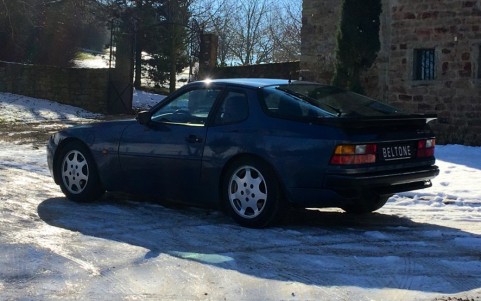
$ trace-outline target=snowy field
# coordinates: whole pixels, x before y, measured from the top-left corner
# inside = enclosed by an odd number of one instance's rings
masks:
[[[33,136],[43,126],[56,128],[103,118],[75,107],[0,92],[0,239],[0,300],[318,300],[481,300],[481,148],[456,145],[437,146],[436,154],[441,172],[429,189],[403,193],[392,197],[386,205],[375,214],[357,217],[345,214],[340,210],[307,210],[293,211],[287,220],[277,227],[262,230],[246,229],[238,226],[219,212],[179,206],[170,206],[109,193],[99,203],[79,204],[66,200],[49,175],[43,141],[17,140],[15,130],[22,125],[21,132],[32,123]],[[138,91],[134,95],[134,108],[149,108],[163,97]]]

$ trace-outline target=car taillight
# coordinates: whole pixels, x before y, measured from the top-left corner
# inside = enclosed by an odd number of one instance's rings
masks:
[[[340,145],[336,146],[333,156],[331,157],[330,164],[337,165],[362,164],[376,163],[376,156],[377,144],[361,144],[359,145]]]
[[[418,143],[417,157],[419,158],[423,158],[430,157],[434,156],[435,146],[435,139],[428,139],[424,140],[419,140]]]

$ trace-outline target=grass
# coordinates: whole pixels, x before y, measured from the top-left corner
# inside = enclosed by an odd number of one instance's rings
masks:
[[[91,60],[96,58],[97,56],[93,54],[87,52],[81,51],[80,51],[75,54],[75,59],[80,61]]]
[[[78,60],[85,60],[94,59],[97,57],[94,55],[89,53],[83,52],[77,52],[75,56],[75,59]]]

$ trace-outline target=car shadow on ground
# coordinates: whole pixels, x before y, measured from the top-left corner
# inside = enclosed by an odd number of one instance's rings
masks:
[[[172,207],[107,195],[101,202],[86,204],[75,203],[63,198],[53,198],[43,201],[38,207],[38,213],[41,219],[50,225],[81,233],[85,235],[142,247],[149,250],[145,255],[145,261],[164,253],[184,260],[191,260],[263,279],[301,283],[320,286],[352,286],[366,288],[382,288],[403,289],[446,294],[459,293],[481,287],[481,269],[479,247],[473,246],[473,241],[479,245],[481,238],[477,235],[452,228],[424,223],[417,223],[406,218],[378,213],[362,216],[357,216],[334,211],[302,210],[292,210],[281,225],[266,229],[251,229],[240,227],[220,212],[181,206]]]

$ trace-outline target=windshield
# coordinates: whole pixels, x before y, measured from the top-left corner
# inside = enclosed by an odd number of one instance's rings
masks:
[[[368,97],[335,87],[316,84],[304,83],[296,83],[288,85],[272,86],[263,89],[263,104],[269,113],[277,116],[295,118],[356,117],[371,117],[403,114],[402,112],[388,105]]]

